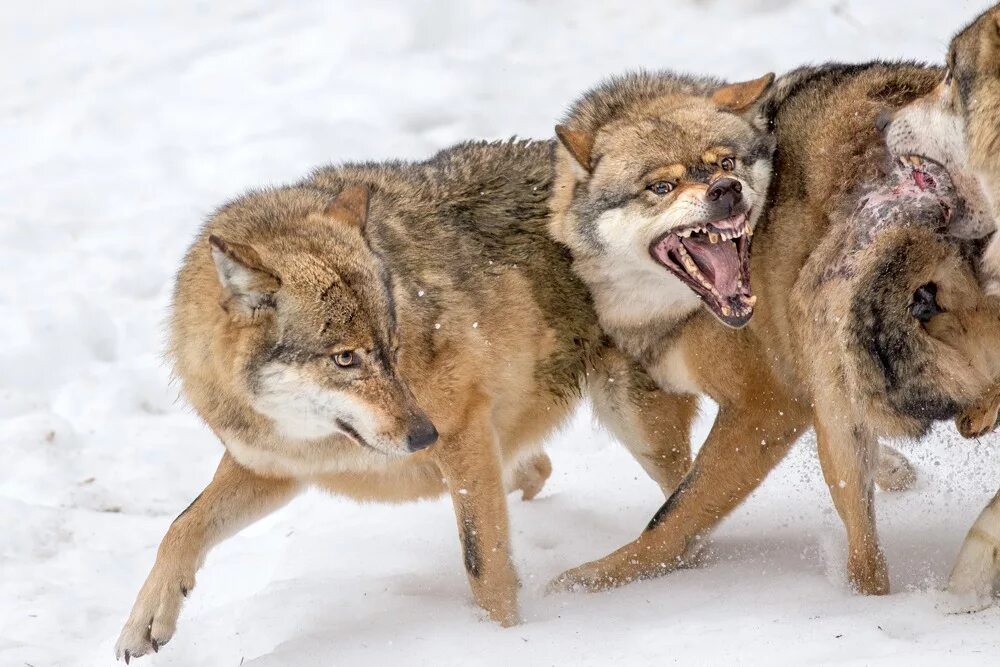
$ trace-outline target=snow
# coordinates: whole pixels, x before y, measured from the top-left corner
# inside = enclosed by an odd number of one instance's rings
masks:
[[[227,3],[136,3],[53,0],[0,6],[0,341],[0,665],[110,665],[114,642],[169,522],[209,480],[222,449],[181,401],[161,359],[163,322],[173,272],[199,221],[218,204],[248,187],[294,180],[324,161],[421,157],[463,138],[546,137],[567,103],[602,76],[629,68],[666,66],[742,79],[822,60],[859,61],[875,57],[941,60],[949,37],[987,3],[946,1],[778,0],[601,3],[503,1]],[[808,438],[717,532],[703,566],[604,594],[543,596],[544,583],[564,569],[607,552],[634,537],[661,502],[659,492],[627,454],[582,413],[550,446],[556,472],[539,498],[529,503],[510,498],[515,556],[523,581],[523,625],[506,631],[486,622],[470,600],[448,501],[365,507],[312,492],[217,548],[208,558],[173,640],[148,665],[508,664],[941,664],[985,664],[1000,652],[1000,606],[971,615],[950,615],[941,589],[966,530],[1000,482],[996,437],[966,443],[946,424],[922,442],[904,445],[922,475],[915,491],[878,497],[879,522],[896,594],[878,599],[857,597],[846,588],[845,539]],[[712,414],[709,408],[698,429],[703,437]]]

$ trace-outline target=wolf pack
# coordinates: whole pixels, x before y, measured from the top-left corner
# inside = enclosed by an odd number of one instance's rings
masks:
[[[126,661],[158,650],[173,637],[180,609],[210,548],[312,486],[364,502],[401,502],[448,494],[454,506],[462,562],[476,604],[504,627],[519,623],[518,578],[510,553],[507,495],[518,490],[526,500],[539,493],[553,469],[541,445],[583,402],[661,488],[666,499],[631,544],[555,577],[548,591],[606,590],[694,564],[712,529],[753,491],[806,431],[814,428],[822,472],[846,531],[848,582],[861,595],[887,595],[890,581],[876,526],[873,490],[910,488],[917,475],[909,460],[880,439],[921,436],[935,421],[952,420],[963,437],[976,438],[995,428],[1000,408],[1000,135],[1000,4],[979,16],[951,40],[944,67],[902,62],[820,65],[737,83],[664,71],[641,71],[607,79],[572,103],[550,139],[462,143],[423,161],[324,166],[288,186],[252,190],[216,209],[194,239],[177,274],[169,326],[169,354],[185,397],[225,447],[209,486],[171,524],[117,642],[116,656]],[[1000,493],[970,527],[948,585],[973,606],[990,605],[1000,573]],[[701,396],[720,407],[703,447],[692,457],[691,430]]]

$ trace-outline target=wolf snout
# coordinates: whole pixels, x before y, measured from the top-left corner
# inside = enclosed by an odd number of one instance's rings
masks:
[[[436,428],[427,416],[417,416],[411,423],[406,438],[407,449],[411,452],[415,452],[426,448],[435,443],[438,438],[438,432]]]
[[[721,206],[727,206],[731,211],[742,199],[742,184],[739,180],[729,177],[724,177],[716,180],[707,190],[706,195],[709,201]]]

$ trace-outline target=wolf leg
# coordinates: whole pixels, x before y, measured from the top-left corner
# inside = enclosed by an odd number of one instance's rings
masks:
[[[887,568],[877,537],[873,500],[874,488],[873,484],[874,460],[878,448],[877,439],[863,427],[832,416],[830,412],[817,409],[815,424],[820,461],[825,479],[848,535],[848,574],[850,583],[858,592],[868,595],[888,594],[889,582]]]
[[[507,492],[521,491],[523,501],[532,500],[541,491],[552,472],[552,466],[550,458],[543,452],[539,452],[520,462],[514,473],[511,487]]]
[[[1000,381],[993,384],[986,393],[959,415],[956,419],[956,426],[961,435],[966,438],[975,438],[984,435],[995,428],[1000,410]]]
[[[197,498],[174,520],[160,544],[155,563],[139,593],[115,647],[116,658],[128,660],[158,649],[172,637],[183,599],[195,585],[195,575],[209,549],[219,542],[286,503],[295,495],[299,484],[291,480],[261,477],[241,466],[227,452],[223,457],[212,480]]]
[[[599,375],[589,385],[595,416],[629,451],[646,472],[663,490],[665,497],[669,497],[691,466],[690,429],[697,412],[698,398],[689,394],[672,394],[661,390],[638,364],[609,351],[605,356],[604,374]]]
[[[784,457],[791,445],[808,425],[809,415],[786,397],[773,403],[759,397],[756,401],[722,406],[708,438],[696,457],[690,470],[638,539],[603,558],[567,571],[550,583],[549,591],[580,589],[598,591],[623,585],[635,580],[665,574],[683,565],[696,554],[703,536],[753,491],[776,464]]]
[[[875,483],[882,489],[886,491],[902,491],[910,489],[916,481],[916,470],[907,457],[893,447],[881,443],[877,444],[877,465],[875,475]]]
[[[1000,491],[981,513],[971,528],[963,544],[950,577],[949,591],[958,595],[971,595],[981,602],[989,599],[992,595],[994,585],[1000,573]]]
[[[510,555],[507,508],[501,463],[487,403],[483,402],[469,410],[464,430],[452,435],[443,436],[434,449],[435,459],[442,472],[451,495],[457,519],[464,563],[474,598],[493,620],[507,628],[520,622],[517,600],[518,581]]]

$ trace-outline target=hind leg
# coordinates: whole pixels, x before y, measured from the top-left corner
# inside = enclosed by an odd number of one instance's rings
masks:
[[[877,443],[876,438],[863,427],[831,414],[830,410],[822,410],[818,403],[815,424],[820,459],[825,479],[848,535],[848,574],[851,585],[860,593],[872,595],[887,594],[889,590],[887,566],[878,542],[873,501],[874,482],[873,475]]]
[[[688,394],[672,394],[661,390],[638,364],[622,357],[610,357],[611,351],[605,355],[605,375],[595,378],[591,384],[591,397],[595,416],[628,450],[645,471],[663,490],[665,497],[669,497],[688,471],[691,463],[690,429],[697,412],[698,398]]]
[[[541,491],[552,472],[552,466],[550,458],[543,452],[539,452],[520,462],[513,475],[513,479],[508,492],[521,491],[523,501],[532,500]]]
[[[882,489],[886,491],[902,491],[910,489],[917,480],[916,470],[910,461],[900,452],[894,448],[884,444],[877,444],[877,464],[875,474],[875,483]]]

